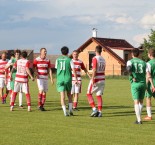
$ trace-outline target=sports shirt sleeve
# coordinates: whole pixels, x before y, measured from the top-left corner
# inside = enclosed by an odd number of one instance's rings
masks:
[[[37,66],[37,62],[36,58],[33,62],[33,66],[36,67]]]
[[[127,61],[127,67],[131,67],[132,65],[131,61],[129,61],[131,60]]]
[[[30,65],[30,61],[29,60],[26,64],[26,68],[27,66],[29,69]]]
[[[82,61],[81,65],[81,69],[84,70],[86,69]]]
[[[56,58],[55,67],[57,70],[57,60]]]
[[[71,68],[74,69],[75,69],[75,66],[73,60],[71,60],[70,63]]]
[[[97,60],[98,59],[94,58],[92,60],[92,69],[96,69],[97,67]]]
[[[146,63],[146,72],[152,73],[151,72],[151,67],[150,63]]]

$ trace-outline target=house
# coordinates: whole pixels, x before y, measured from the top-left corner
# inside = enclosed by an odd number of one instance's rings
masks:
[[[103,56],[106,62],[106,67],[105,74],[108,75],[124,75],[126,72],[126,63],[130,58],[131,60],[131,51],[134,47],[124,39],[119,39],[103,38],[93,37],[89,39],[77,49],[79,52],[79,59],[81,59],[84,63],[87,69],[91,74],[92,70],[92,59],[95,55],[95,48],[98,44],[99,45],[103,48],[103,51],[101,55]]]

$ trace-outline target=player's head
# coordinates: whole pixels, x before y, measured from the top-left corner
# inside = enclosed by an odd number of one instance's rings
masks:
[[[4,51],[1,56],[1,59],[4,60],[6,59],[7,55],[6,51],[5,53]]]
[[[139,49],[135,48],[134,49],[133,48],[131,52],[133,57],[138,57],[139,55]]]
[[[26,59],[27,57],[27,52],[26,51],[22,51],[21,56],[21,57]]]
[[[18,59],[20,58],[21,52],[19,49],[16,49],[15,52],[15,58]]]
[[[79,53],[77,50],[74,50],[72,54],[73,58],[74,59],[78,59]]]
[[[11,52],[10,54],[10,58],[14,58],[15,56],[14,52]]]
[[[47,52],[46,48],[41,48],[40,51],[40,56],[42,59],[46,58]]]
[[[97,47],[96,45],[95,51],[96,53],[101,54],[102,50],[102,48],[99,44]]]
[[[151,60],[151,58],[155,58],[155,49],[151,48],[148,50],[148,56]]]
[[[64,45],[61,49],[62,56],[63,55],[68,55],[69,51],[69,48],[65,46]]]

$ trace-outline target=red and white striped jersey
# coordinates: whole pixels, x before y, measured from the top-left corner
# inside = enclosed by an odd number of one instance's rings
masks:
[[[27,83],[28,81],[28,75],[26,71],[26,68],[29,68],[30,64],[29,60],[25,59],[20,59],[16,61],[14,65],[14,66],[17,70],[15,80],[16,82]]]
[[[5,67],[8,61],[7,59],[5,60],[0,59],[0,78],[5,78]],[[2,71],[2,72],[1,73],[1,71]]]
[[[92,63],[92,68],[95,69],[96,69],[96,74],[94,78],[94,82],[97,82],[105,80],[105,66],[106,66],[104,58],[101,56],[95,56],[94,58],[93,56]]]
[[[49,74],[48,69],[51,68],[51,63],[49,59],[45,58],[46,59],[40,59],[42,58],[38,57],[34,60],[33,65],[36,69],[38,74],[38,76],[39,78],[37,79],[48,79],[48,72]]]
[[[74,64],[75,72],[76,72],[78,81],[81,81],[81,69],[84,70],[86,69],[82,61],[78,59],[79,60],[76,60],[72,59],[72,60]],[[73,73],[73,70],[72,72],[72,80],[75,81],[75,77]]]
[[[11,76],[10,69],[9,67],[7,70],[6,68],[6,78],[7,82],[8,82],[12,81],[9,79],[11,78],[10,74]]]

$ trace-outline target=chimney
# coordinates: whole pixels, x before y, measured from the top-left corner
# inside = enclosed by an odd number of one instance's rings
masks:
[[[97,35],[97,30],[98,29],[94,28],[92,30],[92,37],[95,37],[96,39]]]

